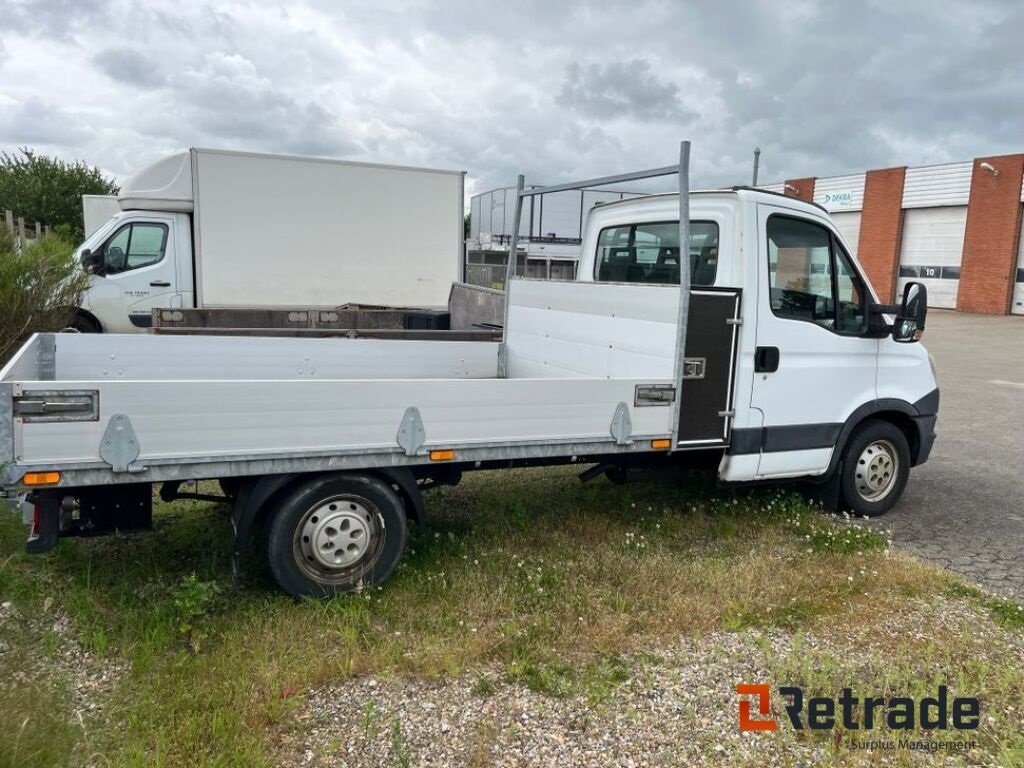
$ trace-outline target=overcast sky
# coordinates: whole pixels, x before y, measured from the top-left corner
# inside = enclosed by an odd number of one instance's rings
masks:
[[[1020,69],[1024,7],[1021,2],[829,2],[809,0],[571,2],[567,0],[417,0],[234,2],[63,0],[0,0],[0,149],[25,146],[98,165],[121,180],[159,156],[197,145],[466,170],[471,192],[514,182],[516,172],[543,183],[670,164],[682,137],[693,140],[694,183],[705,186],[749,182],[752,148],[762,147],[762,182],[807,175],[823,176],[891,165],[918,165],[1024,150],[1024,78]]]

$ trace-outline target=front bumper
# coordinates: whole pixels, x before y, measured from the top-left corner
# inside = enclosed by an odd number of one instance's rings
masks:
[[[936,432],[937,414],[931,414],[931,415],[919,416],[912,418],[917,431],[918,443],[918,449],[914,460],[912,466],[917,466],[923,464],[928,460],[936,438]]]
[[[914,407],[918,415],[912,417],[917,433],[917,441],[918,447],[913,466],[917,466],[924,463],[929,457],[936,438],[936,427],[940,398],[940,392],[937,387],[915,403]]]

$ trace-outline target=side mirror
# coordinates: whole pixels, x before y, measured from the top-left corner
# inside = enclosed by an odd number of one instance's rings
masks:
[[[892,331],[892,337],[895,342],[908,343],[919,340],[924,330],[927,312],[927,289],[923,284],[916,282],[910,282],[905,285],[902,301]]]
[[[91,274],[99,274],[103,263],[102,255],[89,249],[84,249],[81,255],[81,264],[86,273]]]

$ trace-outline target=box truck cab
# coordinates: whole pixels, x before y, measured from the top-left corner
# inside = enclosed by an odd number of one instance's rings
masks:
[[[451,285],[461,277],[463,173],[457,172],[193,148],[158,161],[126,181],[119,195],[120,211],[86,239],[77,254],[90,275],[90,283],[74,325],[81,331],[134,332],[150,327],[154,308],[331,308],[347,303],[393,306],[439,307],[446,305]]]
[[[741,188],[689,194],[687,179],[688,144],[677,167],[528,190],[521,179],[517,197],[679,173],[681,193],[610,203],[589,213],[577,281],[518,279],[510,262],[503,341],[481,342],[38,334],[0,372],[0,481],[12,493],[28,493],[29,551],[45,551],[61,537],[149,527],[153,483],[171,500],[186,479],[221,478],[233,511],[233,549],[236,559],[259,521],[265,522],[267,563],[282,588],[294,595],[332,594],[388,579],[402,555],[409,522],[424,524],[423,489],[457,482],[465,472],[515,466],[569,463],[593,465],[584,475],[628,479],[637,468],[676,472],[712,466],[723,484],[790,480],[820,483],[835,503],[860,515],[884,514],[898,502],[914,466],[926,461],[933,445],[939,398],[933,369],[918,339],[927,314],[924,287],[911,282],[899,307],[883,307],[823,208],[781,195]]]

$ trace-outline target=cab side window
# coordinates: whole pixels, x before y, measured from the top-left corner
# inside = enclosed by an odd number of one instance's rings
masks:
[[[166,245],[168,229],[165,224],[137,222],[123,226],[114,233],[103,246],[103,273],[107,275],[120,273],[157,263],[163,258]]]
[[[823,226],[804,220],[775,215],[769,218],[767,228],[769,269],[770,303],[772,310],[777,316],[815,323],[840,334],[860,334],[866,327],[866,291],[862,280],[853,267],[852,262],[832,233]]]
[[[659,284],[680,284],[679,229],[678,222],[656,222],[605,228],[599,233],[595,271],[595,280],[603,282],[613,282]],[[708,286],[714,283],[717,269],[719,232],[716,222],[692,221],[690,228],[690,241],[689,248],[691,284],[695,286]]]

